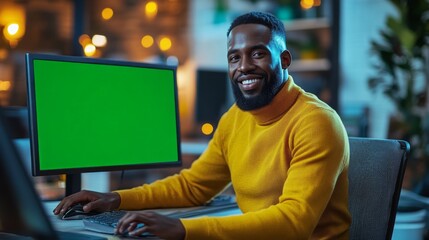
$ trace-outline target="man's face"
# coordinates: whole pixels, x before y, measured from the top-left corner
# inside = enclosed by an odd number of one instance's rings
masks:
[[[290,55],[285,47],[285,43],[281,43],[281,40],[275,39],[268,27],[258,24],[242,24],[233,28],[228,37],[228,60],[229,76],[238,107],[243,110],[251,110],[259,108],[269,104],[276,94],[287,77],[287,72],[283,70],[288,67],[290,63]]]

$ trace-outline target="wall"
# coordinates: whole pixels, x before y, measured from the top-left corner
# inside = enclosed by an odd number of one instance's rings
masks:
[[[377,39],[380,30],[384,25],[384,20],[387,14],[394,11],[393,8],[387,0],[349,0],[345,1],[341,1],[340,26],[340,66],[341,71],[340,102],[343,108],[354,106],[368,106],[370,110],[370,129],[369,136],[382,138],[387,136],[387,125],[389,114],[393,109],[393,104],[380,94],[375,94],[370,91],[367,86],[368,78],[375,72],[371,67],[371,61],[370,44],[370,39]]]
[[[245,11],[258,10],[263,11],[268,9],[271,7],[269,1],[263,1],[253,4],[249,3],[249,1],[237,0],[229,0],[225,1],[229,11],[224,15],[216,15],[215,11],[216,5],[214,0],[190,0],[190,25],[192,42],[190,51],[195,60],[197,67],[221,69],[227,69],[227,41],[226,33],[232,20],[237,16]]]

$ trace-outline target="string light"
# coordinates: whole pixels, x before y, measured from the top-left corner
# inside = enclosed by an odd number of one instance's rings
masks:
[[[163,37],[163,39],[162,37],[159,43],[159,46],[161,51],[165,51],[169,50],[172,46],[172,44],[171,39],[167,37]]]
[[[19,30],[20,26],[19,28],[19,24],[15,23],[13,23],[9,24],[6,28],[7,29],[7,33],[11,36],[13,36],[17,34]]]
[[[24,36],[25,32],[25,20],[26,18],[25,13],[25,9],[20,5],[12,3],[14,2],[9,2],[5,2],[0,4],[0,26],[4,26],[3,31],[4,38],[9,41],[10,47],[15,47],[20,39]]]
[[[101,13],[102,18],[105,20],[110,20],[112,18],[114,14],[113,9],[109,8],[104,8]]]
[[[154,41],[153,37],[149,35],[144,35],[146,36],[142,37],[141,41],[141,45],[145,48],[148,48],[152,46],[154,42]]]
[[[84,52],[85,56],[91,57],[95,55],[96,51],[96,47],[92,44],[87,44],[84,48]]]
[[[157,14],[158,10],[158,5],[157,3],[153,1],[148,1],[150,2],[146,3],[145,7],[145,11],[146,17],[150,19],[154,18]]]
[[[97,34],[92,37],[92,44],[93,44],[97,47],[104,47],[107,43],[107,38],[103,35],[102,35]]]
[[[85,47],[86,45],[91,43],[91,37],[90,39],[89,35],[85,34],[82,34],[79,38],[79,42],[82,47]]]
[[[213,131],[214,130],[213,125],[209,123],[206,123],[202,125],[201,130],[204,135],[210,135]]]

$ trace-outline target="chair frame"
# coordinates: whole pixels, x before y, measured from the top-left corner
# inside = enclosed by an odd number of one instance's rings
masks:
[[[352,190],[362,193],[366,191],[362,188],[374,181],[374,185],[379,187],[382,183],[391,187],[385,191],[392,190],[392,195],[387,196],[388,202],[385,204],[390,204],[390,209],[388,219],[378,216],[374,213],[366,211],[364,205],[360,206],[352,206],[353,202],[349,197],[349,207],[352,217],[352,221],[350,231],[350,239],[380,239],[382,235],[386,239],[391,239],[395,223],[397,209],[407,162],[410,149],[409,143],[403,140],[371,138],[349,137],[350,149],[350,158],[349,173],[352,167],[355,175],[359,173],[359,179],[354,179],[349,175],[349,195],[358,196],[356,192],[352,194]],[[371,225],[364,226],[364,221],[373,222],[380,218],[380,224],[387,222],[386,233],[374,233],[371,229]],[[393,153],[389,159],[386,158],[387,154],[380,148],[370,151],[372,147],[386,147],[386,151],[390,149],[395,149],[396,153],[401,153],[403,156],[398,156]],[[385,172],[378,174],[387,178],[383,178],[378,176],[366,178],[360,176],[374,169]],[[372,161],[380,158],[385,158],[380,160],[381,163],[375,163]],[[389,163],[386,168],[382,168],[382,163]],[[382,227],[372,227],[372,230],[377,229],[381,231]],[[395,182],[389,182],[389,180],[395,180]],[[361,219],[363,218],[373,218],[371,219]]]

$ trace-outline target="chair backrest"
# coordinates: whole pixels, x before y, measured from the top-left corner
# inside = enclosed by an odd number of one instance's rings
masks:
[[[410,149],[409,144],[405,141],[400,140],[382,139],[349,137],[350,147],[349,184],[349,207],[352,217],[352,222],[350,232],[350,239],[361,239],[370,240],[391,239],[395,222],[397,208],[408,154]]]

